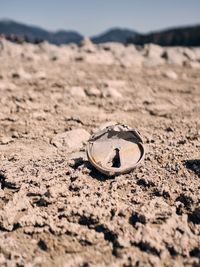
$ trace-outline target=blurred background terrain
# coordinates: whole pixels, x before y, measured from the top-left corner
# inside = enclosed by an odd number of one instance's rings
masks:
[[[60,0],[56,2],[44,0],[42,3],[37,0],[33,3],[23,0],[19,2],[9,0],[7,1],[3,0],[0,4],[0,34],[2,34],[7,38],[14,41],[27,41],[33,43],[45,41],[58,45],[63,44],[74,43],[79,44],[84,37],[90,37],[94,43],[114,42],[118,42],[126,44],[131,43],[142,45],[149,43],[153,43],[165,46],[200,46],[200,29],[199,18],[200,6],[199,2],[193,0],[189,2],[185,0],[166,1],[160,1],[156,0],[152,3],[146,0],[144,0],[139,3],[135,1],[126,1],[124,2],[112,0],[108,2],[105,1],[93,3],[91,0],[87,0],[82,3],[77,0],[73,1],[64,1]]]

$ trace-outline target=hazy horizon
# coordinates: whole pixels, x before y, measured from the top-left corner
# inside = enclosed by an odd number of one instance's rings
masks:
[[[45,0],[41,1],[35,0],[34,2],[22,0],[19,2],[12,0],[1,0],[0,5],[0,18],[13,20],[17,22],[39,27],[50,31],[65,30],[71,30],[76,31],[86,36],[93,36],[106,31],[111,28],[119,28],[135,30],[135,31],[143,33],[177,27],[192,26],[190,25],[200,24],[199,14],[200,12],[200,1],[191,0],[190,2],[186,0],[171,0],[167,2],[162,0],[154,0],[153,3],[148,0],[134,1],[127,0],[123,2],[118,0],[111,0],[107,3],[105,0],[99,1],[86,0],[81,2],[80,0],[68,1],[60,0],[56,1],[49,1]]]
[[[12,21],[17,23],[24,24],[28,26],[42,28],[40,29],[46,30],[51,32],[66,31],[74,31],[84,36],[84,34],[81,32],[75,29],[69,29],[59,28],[54,30],[48,29],[39,25],[32,24],[20,21],[14,20],[13,19],[0,17],[0,21],[4,21],[5,20]],[[95,33],[92,35],[85,35],[85,36],[92,37],[106,32],[113,29],[131,30],[132,30],[139,33],[144,33],[142,32],[141,32],[136,29],[134,29],[126,27],[117,26],[113,26],[109,28],[107,28],[105,29],[100,32]],[[148,33],[155,32],[161,30],[165,30],[173,28],[188,27],[198,25],[200,25],[200,23],[193,23],[195,24],[177,25],[169,27],[161,28],[153,30],[152,30],[146,33]]]

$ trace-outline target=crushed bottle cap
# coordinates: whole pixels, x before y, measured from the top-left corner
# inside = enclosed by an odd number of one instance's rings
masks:
[[[109,126],[102,130],[94,134],[90,139],[87,144],[87,153],[88,159],[93,166],[101,172],[109,176],[117,175],[130,172],[132,170],[144,159],[145,151],[144,145],[140,135],[136,130],[122,124],[118,124]]]

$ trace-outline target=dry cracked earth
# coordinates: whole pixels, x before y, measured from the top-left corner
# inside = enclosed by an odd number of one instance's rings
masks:
[[[39,45],[25,44],[14,44],[1,39],[0,48],[0,229],[0,266],[36,267],[45,266],[81,267],[104,266],[134,267],[151,266],[189,266],[196,267],[200,266],[200,116],[200,48],[164,48],[154,45],[147,45],[143,47],[125,46],[118,44],[107,44],[95,46],[87,40],[80,46],[72,45],[58,47],[44,43]],[[140,131],[147,150],[144,162],[131,173],[109,178],[96,171],[87,160],[85,153],[85,144],[91,134],[114,122],[124,123]]]

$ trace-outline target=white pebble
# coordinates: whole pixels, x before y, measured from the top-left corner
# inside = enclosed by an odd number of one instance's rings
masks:
[[[58,148],[64,148],[71,152],[77,150],[79,150],[88,139],[89,139],[90,135],[85,129],[79,128],[80,129],[76,129],[61,133],[57,134],[56,136],[52,138],[51,143],[52,144]]]

